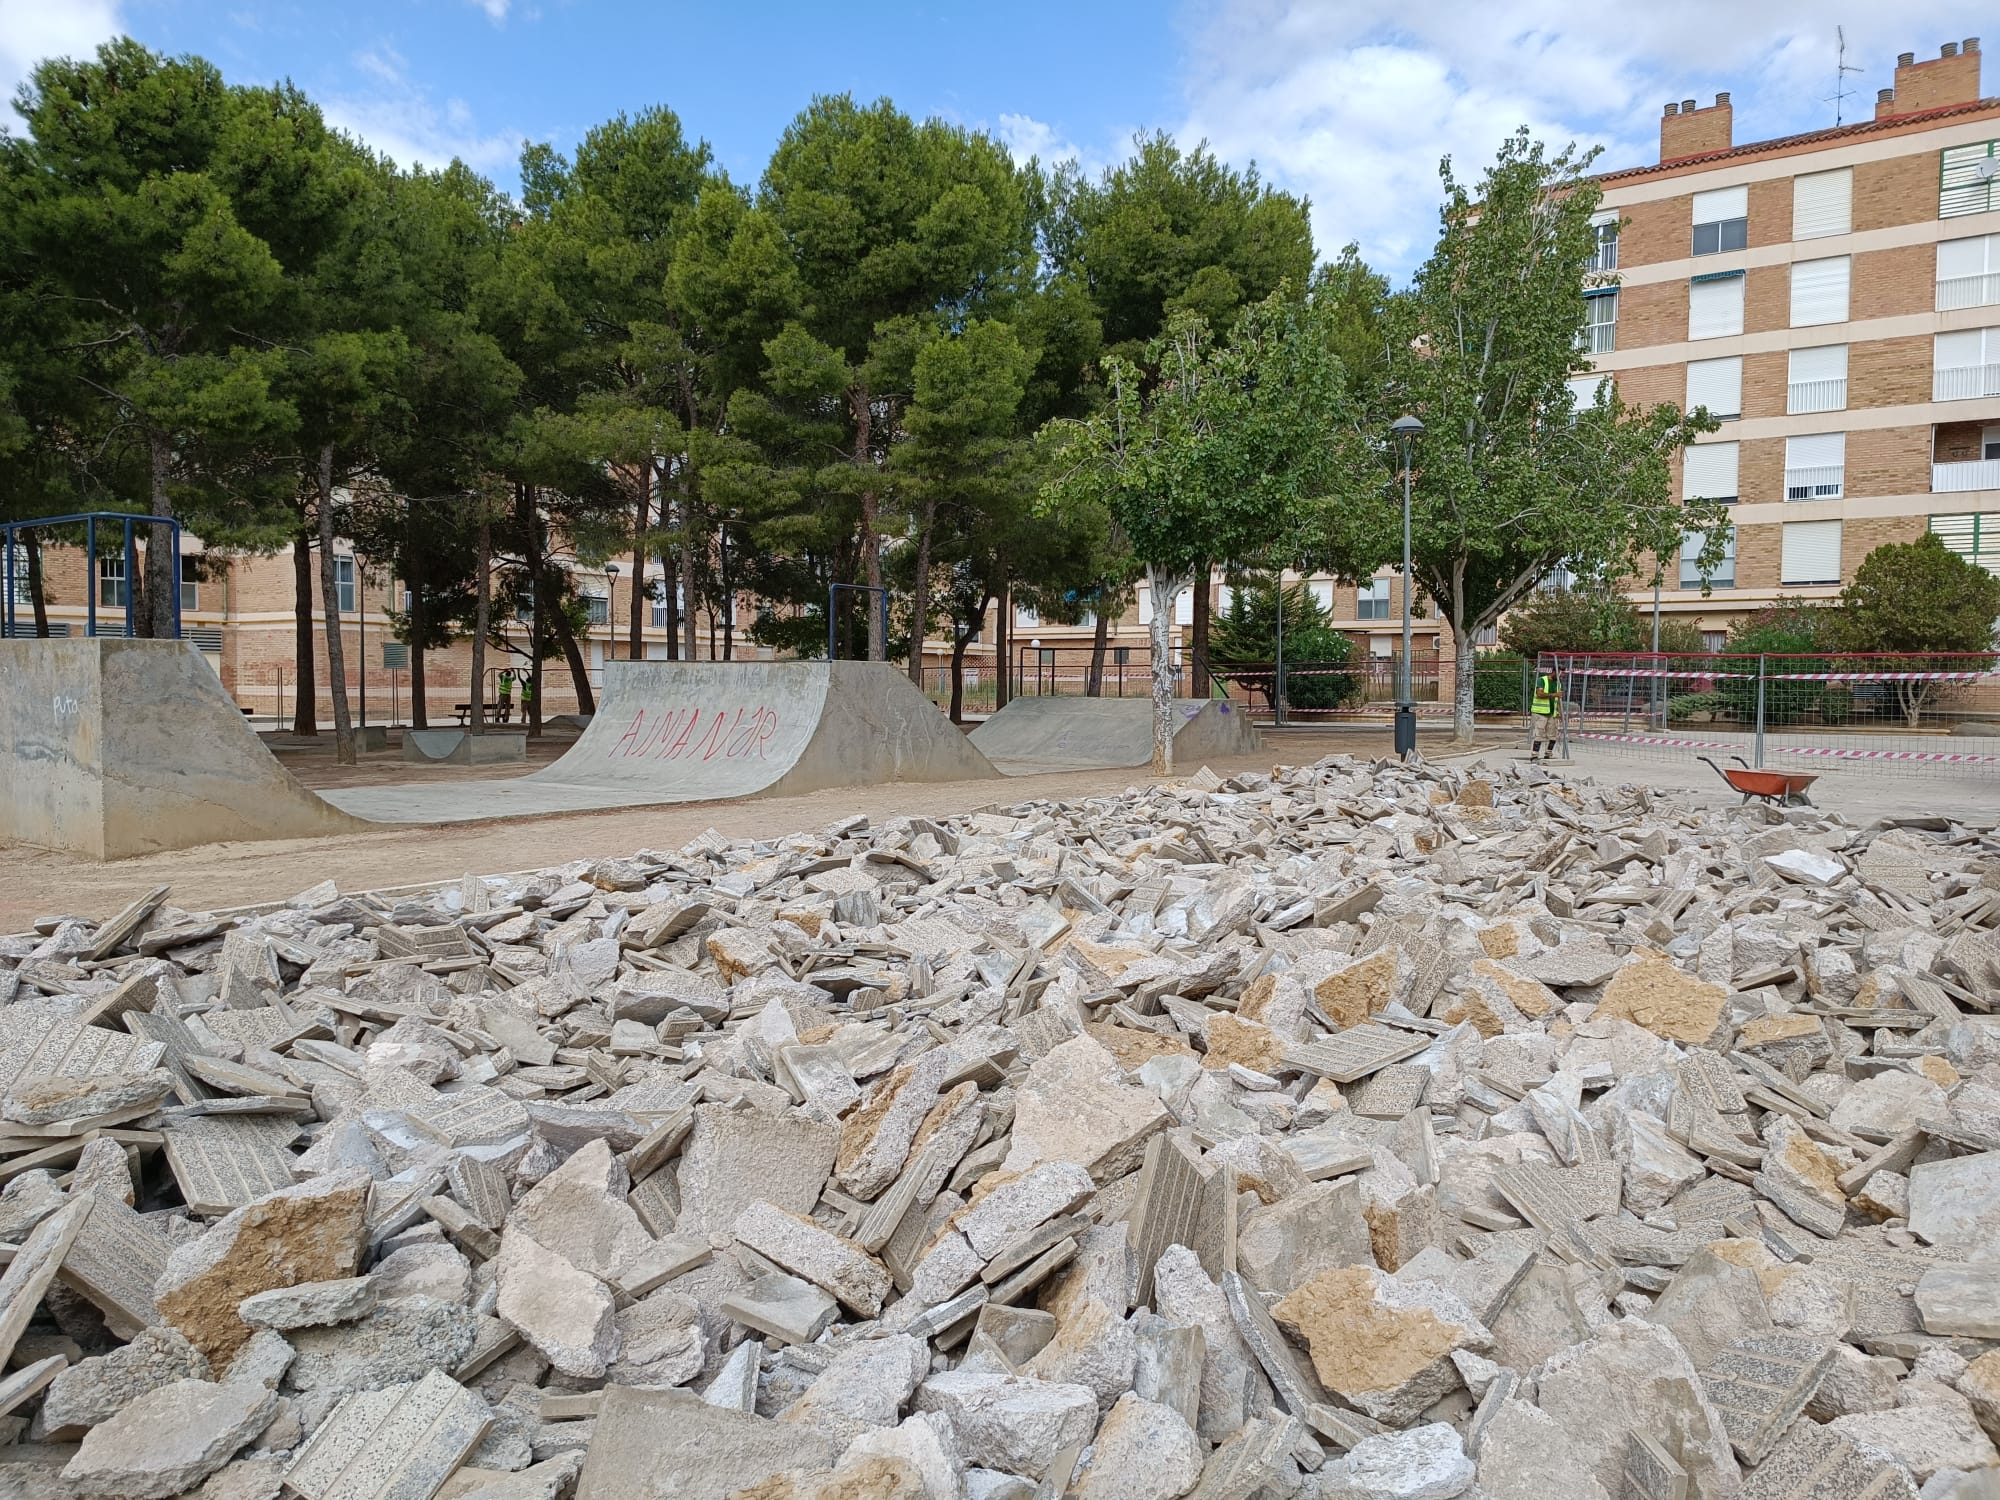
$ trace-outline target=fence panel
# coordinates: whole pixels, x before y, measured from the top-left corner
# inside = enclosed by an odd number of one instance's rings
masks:
[[[1562,689],[1566,738],[1579,745],[1610,750],[1632,758],[1681,763],[1703,755],[1725,764],[1737,758],[1752,767],[1917,776],[1937,767],[1990,774],[2000,770],[2000,654],[1750,656],[1718,654],[1679,656],[1636,653],[1544,656],[1541,666],[1557,675]]]

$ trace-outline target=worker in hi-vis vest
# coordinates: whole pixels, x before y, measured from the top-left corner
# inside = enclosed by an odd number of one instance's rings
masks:
[[[1531,705],[1530,760],[1548,760],[1552,754],[1556,737],[1560,694],[1555,675],[1545,671],[1538,671],[1535,680]]]

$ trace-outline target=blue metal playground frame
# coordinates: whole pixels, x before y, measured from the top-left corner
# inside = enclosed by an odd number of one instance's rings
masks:
[[[181,639],[181,524],[172,518],[112,512],[90,512],[0,524],[0,573],[4,573],[4,584],[0,584],[0,637],[23,638],[17,617],[18,584],[15,563],[17,533],[65,525],[84,524],[86,536],[86,568],[87,636],[98,636],[97,524],[101,521],[122,526],[122,554],[124,561],[124,636],[131,637],[136,622],[134,605],[137,568],[135,525],[165,526],[172,551],[173,638]]]

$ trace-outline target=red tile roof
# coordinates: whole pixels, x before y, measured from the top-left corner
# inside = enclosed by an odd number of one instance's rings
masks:
[[[1912,113],[1862,121],[1786,137],[1678,157],[1653,165],[1629,168],[1597,174],[1596,181],[1606,185],[1651,175],[1697,169],[1747,157],[1807,150],[1866,136],[1913,132],[1957,117],[2000,113],[2000,97],[1991,97]]]

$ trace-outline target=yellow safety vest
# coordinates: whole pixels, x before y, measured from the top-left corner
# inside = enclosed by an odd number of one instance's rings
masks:
[[[1548,674],[1539,674],[1536,680],[1532,704],[1532,713],[1542,716],[1551,716],[1555,714],[1558,695],[1558,690],[1554,678]]]

